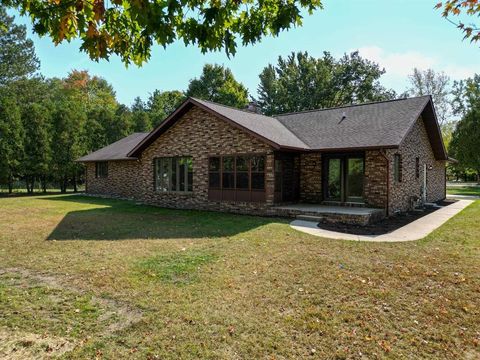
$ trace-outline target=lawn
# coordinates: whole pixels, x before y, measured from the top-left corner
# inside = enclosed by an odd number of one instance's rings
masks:
[[[66,358],[193,359],[390,358],[474,359],[480,357],[480,207],[477,201],[425,239],[418,242],[387,244],[339,241],[314,237],[291,230],[286,220],[193,211],[176,211],[138,205],[132,202],[100,199],[71,195],[0,198],[0,356],[20,359],[50,355]]]
[[[461,195],[476,196],[480,196],[480,186],[450,186],[452,187],[447,187],[447,193],[453,195]]]

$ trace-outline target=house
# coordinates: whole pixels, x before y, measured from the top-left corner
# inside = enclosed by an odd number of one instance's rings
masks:
[[[265,215],[297,215],[302,212],[302,204],[316,204],[304,207],[303,212],[324,213],[334,220],[367,223],[371,218],[355,219],[355,214],[381,214],[380,217],[406,211],[419,199],[429,203],[445,199],[446,184],[445,169],[447,158],[431,96],[418,97],[285,114],[271,117],[189,97],[159,126],[149,133],[136,133],[77,160],[86,164],[86,192],[133,199],[146,203],[172,208],[199,209]]]

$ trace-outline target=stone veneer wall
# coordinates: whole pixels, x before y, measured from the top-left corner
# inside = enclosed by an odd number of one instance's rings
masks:
[[[95,178],[95,163],[86,163],[87,192],[136,199],[143,202],[166,207],[214,210],[253,214],[276,214],[270,208],[274,201],[274,153],[272,148],[250,135],[201,109],[194,107],[144,151],[139,161],[109,161],[108,178]],[[437,201],[445,198],[445,162],[435,160],[423,122],[419,119],[398,149],[387,150],[386,154],[390,161],[389,176],[390,189],[389,200],[389,213],[408,210],[411,196],[421,196],[424,163],[434,168],[428,171],[427,201]],[[208,156],[235,154],[266,154],[266,203],[211,201],[208,198]],[[154,186],[153,162],[155,158],[169,156],[193,156],[193,193],[160,193],[155,191]],[[387,201],[387,163],[379,150],[365,151],[365,179],[364,188],[366,205],[373,207],[384,208]],[[320,153],[305,153],[300,155],[300,201],[308,203],[319,203],[323,200],[322,189],[322,158]],[[393,158],[395,153],[402,154],[402,182],[395,183],[393,177]],[[415,159],[418,155],[420,159],[420,178],[415,178]]]
[[[307,203],[319,203],[323,200],[322,187],[322,161],[320,153],[305,153],[300,155],[300,201]]]
[[[423,165],[427,163],[427,201],[432,202],[438,201],[445,198],[445,188],[446,184],[445,173],[445,161],[440,161],[435,159],[424,123],[422,118],[420,117],[407,135],[398,149],[393,149],[386,151],[390,160],[390,187],[389,210],[390,214],[407,211],[410,207],[410,197],[415,196],[421,198],[421,191],[423,184]],[[397,153],[401,155],[402,169],[401,183],[394,180],[394,173],[393,169],[394,157]],[[419,157],[420,163],[420,176],[416,179],[416,157]],[[428,170],[429,166],[433,166],[431,170]]]
[[[95,163],[87,163],[86,169],[87,187],[88,193],[135,199],[150,204],[173,208],[216,210],[253,214],[272,214],[269,210],[274,201],[274,154],[272,148],[254,137],[201,109],[195,107],[188,112],[175,124],[150,145],[142,154],[140,160],[124,161],[109,161],[108,178],[95,178]],[[239,154],[266,155],[265,184],[265,202],[244,202],[210,201],[208,197],[208,157],[218,155],[240,155]],[[169,156],[191,156],[193,161],[193,193],[170,192],[164,193],[154,191],[154,158]]]
[[[146,203],[173,208],[182,208],[212,210],[219,210],[232,212],[258,214],[266,214],[269,206],[273,204],[274,198],[274,156],[272,148],[254,137],[201,109],[194,107],[183,116],[175,125],[170,128],[142,152],[139,176],[142,183],[142,189],[141,200]],[[266,196],[266,202],[242,202],[212,201],[208,199],[208,156],[223,155],[237,155],[239,154],[261,154],[266,155],[265,184]],[[166,193],[156,192],[154,188],[154,159],[158,157],[169,157],[172,156],[191,156],[193,161],[193,193],[170,192]]]
[[[383,156],[381,150],[370,150],[365,152],[365,167],[364,190],[365,205],[378,208],[387,208],[387,160],[385,156]]]
[[[133,199],[137,199],[141,197],[140,176],[140,162],[135,160],[127,160],[123,161],[108,161],[108,177],[104,178],[96,178],[96,167],[94,162],[86,163],[86,192],[93,194],[106,194],[117,197]]]

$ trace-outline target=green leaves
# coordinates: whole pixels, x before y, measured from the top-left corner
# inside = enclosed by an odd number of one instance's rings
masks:
[[[395,93],[382,87],[379,82],[379,78],[383,75],[384,71],[378,65],[363,58],[356,52],[344,56],[338,60],[333,58],[327,51],[322,57],[317,59],[309,56],[307,52],[293,53],[286,58],[279,57],[277,66],[267,65],[259,76],[260,82],[258,89],[258,101],[266,115],[338,106],[348,104],[387,99],[395,97]]]
[[[178,40],[185,44],[198,46],[203,52],[224,50],[229,55],[234,55],[239,42],[243,45],[254,44],[266,36],[276,36],[282,31],[301,24],[301,11],[305,10],[310,14],[321,7],[321,0],[242,0],[228,1],[212,0],[208,1],[188,0],[176,0],[148,2],[144,0],[116,0],[108,2],[103,0],[55,0],[49,1],[27,0],[9,0],[3,2],[20,10],[22,14],[29,14],[32,20],[34,31],[41,35],[48,35],[56,43],[67,41],[77,38],[81,39],[81,50],[86,51],[92,60],[107,59],[113,54],[119,55],[125,64],[142,64],[150,59],[151,49],[155,43],[164,47]]]
[[[480,17],[480,0],[448,0],[446,1],[437,3],[435,6],[436,9],[441,9],[443,17],[448,18],[450,16],[458,17],[465,14],[465,17]],[[469,38],[471,42],[475,42],[480,41],[480,26],[472,24],[466,25],[464,21],[459,21],[456,25],[464,34],[464,40]],[[448,20],[452,23],[454,21]]]
[[[222,104],[239,108],[244,108],[248,102],[248,92],[244,85],[239,82],[235,79],[231,70],[220,65],[212,64],[206,64],[203,69],[201,77],[191,80],[188,88],[186,92],[187,96],[195,97],[206,100],[217,102]]]
[[[13,17],[8,16],[4,7],[0,6],[0,86],[19,79],[23,77],[32,75],[39,67],[39,62],[35,55],[33,42],[26,38],[26,28],[22,25],[15,25]]]

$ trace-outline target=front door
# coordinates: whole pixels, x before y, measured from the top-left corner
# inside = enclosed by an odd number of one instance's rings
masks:
[[[323,172],[324,170],[323,185],[324,199],[328,201],[348,202],[352,202],[363,203],[364,159],[363,154],[328,154],[323,157]]]

